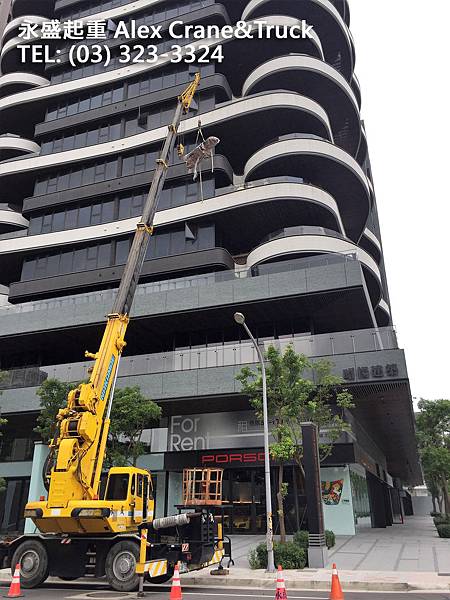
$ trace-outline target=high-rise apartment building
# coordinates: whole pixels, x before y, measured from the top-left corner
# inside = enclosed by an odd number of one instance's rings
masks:
[[[39,399],[35,390],[46,377],[78,382],[86,376],[85,349],[96,350],[116,290],[176,99],[197,68],[203,77],[194,108],[182,125],[184,142],[189,150],[199,141],[198,120],[204,134],[220,137],[214,162],[203,165],[201,188],[174,152],[133,310],[117,386],[137,385],[164,409],[160,427],[144,432],[147,454],[139,460],[155,475],[157,514],[171,514],[179,501],[183,466],[223,466],[225,499],[230,503],[228,525],[230,532],[262,532],[266,524],[261,426],[234,378],[243,365],[257,362],[252,346],[232,317],[236,310],[242,311],[261,345],[292,346],[307,357],[327,357],[354,395],[356,407],[348,416],[353,432],[342,438],[322,468],[326,525],[337,533],[354,533],[354,523],[371,517],[373,526],[389,526],[401,512],[402,485],[420,482],[410,391],[404,353],[398,346],[392,320],[375,195],[364,127],[360,118],[361,92],[354,73],[355,53],[346,0],[12,0],[12,18],[3,35],[0,62],[0,368],[6,373],[0,398],[2,416],[8,419],[1,438],[0,473],[8,482],[0,502],[0,528],[10,531],[22,529],[21,510],[29,493]],[[143,43],[135,39],[116,39],[114,32],[119,22],[161,26],[165,38],[156,42],[162,55],[174,41],[167,38],[167,26],[174,18],[187,24],[228,25],[259,19],[270,25],[295,25],[304,20],[313,27],[311,38],[223,39],[223,60],[190,65],[161,56],[153,63],[121,64],[121,45]],[[98,42],[49,39],[31,41],[47,48],[53,63],[22,61],[18,28],[25,19],[41,28],[43,22],[76,20],[105,22],[111,64],[69,64],[70,46]],[[298,529],[305,502],[294,465],[286,467],[288,530]],[[35,473],[42,453],[35,451]],[[182,46],[190,40],[174,40]]]

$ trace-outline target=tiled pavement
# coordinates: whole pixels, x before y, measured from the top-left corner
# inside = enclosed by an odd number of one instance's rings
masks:
[[[450,541],[439,538],[433,524],[431,517],[407,517],[404,525],[394,525],[385,529],[373,529],[369,527],[361,528],[357,535],[351,537],[341,536],[337,537],[336,545],[330,552],[330,566],[334,561],[341,570],[417,572],[435,572],[443,574],[450,574]],[[251,549],[264,540],[264,536],[232,536],[233,552],[235,562],[237,567],[248,567],[248,554]]]

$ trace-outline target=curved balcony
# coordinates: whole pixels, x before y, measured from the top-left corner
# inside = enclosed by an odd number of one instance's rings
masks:
[[[360,245],[367,251],[368,251],[375,260],[380,263],[382,256],[382,247],[380,242],[372,231],[366,227],[360,241]]]
[[[14,38],[18,37],[19,31],[19,27],[23,24],[27,23],[34,24],[41,24],[49,19],[40,16],[32,14],[32,15],[21,16],[14,19],[9,22],[3,31],[2,40],[3,45],[10,40]]]
[[[31,72],[41,75],[45,74],[45,64],[38,62],[34,63],[28,59],[25,64],[22,60],[21,51],[18,46],[25,44],[48,44],[52,40],[42,40],[39,38],[35,38],[25,41],[19,37],[13,37],[3,45],[0,55],[0,70],[2,74],[12,73],[26,69]]]
[[[309,24],[313,25],[321,41],[327,62],[342,72],[349,82],[353,74],[354,54],[353,45],[348,28],[339,12],[330,0],[298,0],[294,3],[287,3],[283,0],[250,0],[242,14],[242,20],[257,19],[272,14],[283,14],[301,19],[306,19]]]
[[[347,234],[351,240],[357,242],[363,232],[370,208],[370,196],[367,178],[358,163],[348,154],[341,149],[326,141],[299,136],[291,137],[285,135],[285,138],[266,146],[254,154],[246,163],[244,171],[245,180],[249,181],[266,176],[296,175],[301,176],[307,181],[324,189],[330,193],[337,202]]]
[[[386,301],[382,298],[379,303],[375,311],[375,315],[377,322],[380,326],[385,326],[391,324],[391,314],[389,306]],[[386,325],[380,325],[381,323]]]
[[[12,119],[15,115],[15,108],[33,104],[33,109],[45,107],[49,98],[68,97],[71,93],[78,94],[85,90],[118,82],[162,68],[170,64],[171,57],[160,56],[154,64],[134,64],[117,69],[62,83],[49,85],[46,89],[36,90],[32,92],[23,92],[12,97],[0,99],[0,110],[3,119]],[[206,45],[212,47],[222,43],[239,42],[235,39],[229,40],[213,39],[215,40],[200,40],[190,45],[198,48]],[[269,20],[277,24],[282,24],[290,18],[282,17],[280,23],[278,18],[272,16]],[[230,61],[230,69],[235,71],[234,62]]]
[[[14,134],[2,134],[0,137],[0,162],[28,154],[36,154],[40,152],[40,146],[36,143],[34,141],[22,138]]]
[[[0,284],[0,305],[2,308],[6,308],[10,306],[11,306],[8,300],[9,294],[9,288],[6,286]]]
[[[243,170],[245,161],[259,147],[268,141],[275,131],[291,131],[292,127],[314,132],[321,136],[332,138],[331,128],[325,111],[315,101],[291,92],[280,92],[259,95],[222,104],[213,110],[202,114],[202,127],[208,135],[208,128],[221,139],[221,152],[233,159],[232,165],[235,171]],[[152,143],[160,142],[166,135],[166,127],[161,127],[115,141],[64,152],[24,159],[0,165],[0,177],[14,176],[16,183],[18,174],[70,164],[77,162],[125,152],[129,150],[145,147]],[[198,126],[198,117],[190,117],[183,122],[183,130],[185,134],[196,131]],[[276,124],[272,118],[273,110],[278,114]],[[234,127],[229,127],[229,120],[233,120]],[[261,127],[260,123],[266,123],[265,129]],[[273,128],[268,127],[273,122]],[[38,89],[36,93],[44,91]]]
[[[13,19],[23,16],[37,14],[48,17],[52,15],[54,4],[54,0],[12,0],[11,9]]]
[[[361,135],[358,150],[356,155],[356,159],[362,167],[367,159],[368,149],[367,139],[364,127],[361,127],[360,132],[361,130]]]
[[[361,128],[358,104],[351,87],[342,75],[335,69],[319,59],[303,55],[288,54],[289,55],[272,59],[258,66],[247,78],[243,86],[242,95],[274,89],[284,89],[307,95],[317,101],[327,111],[333,130],[334,142],[355,156],[360,144]]]
[[[170,226],[181,222],[204,219],[211,215],[215,216],[216,223],[223,220],[227,230],[231,232],[228,236],[233,246],[233,239],[242,240],[243,231],[239,230],[247,226],[249,216],[243,218],[243,211],[249,211],[254,221],[254,234],[258,239],[267,234],[267,226],[291,221],[296,214],[313,213],[317,223],[324,222],[336,228],[340,235],[345,233],[336,202],[326,191],[298,182],[279,182],[275,180],[264,180],[240,189],[227,190],[201,202],[196,202],[156,212],[155,227]],[[13,239],[0,240],[0,255],[6,255],[46,249],[123,236],[134,231],[139,218],[135,217],[105,224],[86,227]]]
[[[29,88],[44,87],[49,85],[50,83],[46,78],[33,74],[22,72],[17,72],[1,76],[0,77],[0,99],[10,95],[18,93]]]
[[[382,284],[381,273],[377,264],[367,252],[334,231],[331,235],[326,229],[308,227],[310,228],[292,228],[292,235],[288,230],[275,239],[264,242],[247,255],[246,267],[250,269],[261,264],[274,261],[281,258],[305,255],[335,254],[342,255],[355,255],[363,267],[369,292],[373,307],[377,306],[381,298],[381,288]],[[305,233],[297,233],[294,231],[304,229]]]
[[[361,90],[358,78],[355,74],[353,74],[352,79],[350,83],[351,86],[358,103],[359,108],[361,109],[362,99]]]
[[[26,218],[23,217],[21,213],[14,210],[6,204],[0,204],[0,234],[7,233],[18,230],[28,228],[29,222]]]

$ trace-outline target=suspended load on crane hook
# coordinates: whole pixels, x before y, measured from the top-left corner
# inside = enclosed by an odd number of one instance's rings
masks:
[[[186,165],[189,171],[194,173],[194,182],[197,178],[200,164],[204,159],[209,158],[213,161],[214,148],[220,141],[218,137],[211,136],[200,143],[197,147],[185,156]]]

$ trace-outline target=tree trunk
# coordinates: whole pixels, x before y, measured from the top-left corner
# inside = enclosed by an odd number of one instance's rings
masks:
[[[436,501],[436,497],[433,493],[432,498],[433,512],[437,513]]]
[[[442,502],[442,496],[440,495],[438,495],[437,498],[439,509],[439,511],[442,515],[442,507],[443,509]]]
[[[443,484],[442,488],[443,492],[444,502],[445,513],[450,515],[450,500],[449,496],[448,483],[444,476],[443,480]]]
[[[286,540],[285,518],[284,515],[284,503],[282,491],[283,489],[283,479],[284,471],[283,464],[280,464],[278,470],[278,491],[277,495],[278,507],[278,511],[280,530],[280,542],[285,544]]]

